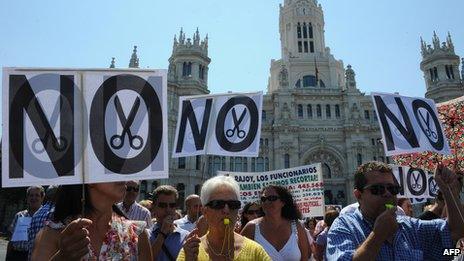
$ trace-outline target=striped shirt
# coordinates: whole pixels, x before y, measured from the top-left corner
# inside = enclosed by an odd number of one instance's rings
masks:
[[[145,221],[147,224],[147,229],[150,229],[153,225],[151,218],[151,214],[149,210],[136,202],[133,203],[130,207],[128,211],[127,212],[124,206],[123,207],[123,202],[121,202],[116,205],[121,209],[121,211],[129,218],[127,219],[132,220]]]

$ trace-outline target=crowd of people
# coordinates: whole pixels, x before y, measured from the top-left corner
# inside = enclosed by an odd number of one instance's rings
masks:
[[[462,186],[462,176],[441,165],[436,170],[435,179],[440,191],[433,204],[415,218],[410,199],[397,198],[400,189],[389,166],[380,162],[369,162],[360,166],[354,176],[354,195],[358,202],[341,209],[327,208],[324,217],[303,219],[290,190],[282,186],[270,185],[261,190],[260,201],[243,204],[240,200],[240,189],[233,177],[217,176],[209,179],[202,186],[200,195],[189,195],[184,199],[185,215],[179,213],[179,195],[177,190],[169,185],[158,186],[148,199],[137,202],[140,182],[136,181],[75,185],[49,186],[46,191],[40,185],[27,188],[27,209],[16,214],[10,228],[12,235],[19,225],[29,218],[28,238],[8,242],[7,260],[218,260],[440,260],[463,260],[463,256],[454,257],[442,255],[444,249],[463,247],[464,229],[464,209],[459,197]]]

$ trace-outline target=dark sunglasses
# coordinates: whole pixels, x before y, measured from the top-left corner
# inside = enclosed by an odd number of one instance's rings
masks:
[[[388,185],[380,184],[374,184],[366,186],[362,189],[366,189],[370,190],[373,195],[384,195],[387,190],[391,193],[389,194],[395,195],[399,194],[400,188],[399,186],[392,184],[386,184]]]
[[[272,202],[276,201],[277,200],[281,198],[278,196],[272,195],[270,196],[264,197],[264,196],[260,198],[261,202],[263,203],[267,201]]]
[[[139,192],[139,188],[137,187],[127,187],[126,190],[128,192],[134,191],[135,192]]]
[[[205,205],[211,208],[217,210],[222,209],[227,205],[231,210],[235,210],[240,209],[241,205],[241,202],[237,200],[212,200]]]
[[[261,213],[261,211],[259,210],[249,210],[244,213],[251,215],[257,214],[255,215],[260,215]]]
[[[160,202],[156,205],[160,208],[167,208],[169,205],[169,208],[175,208],[177,205],[177,203],[172,203]]]

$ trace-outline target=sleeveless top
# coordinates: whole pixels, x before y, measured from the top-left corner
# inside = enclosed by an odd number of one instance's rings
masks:
[[[130,261],[138,259],[138,237],[145,229],[146,225],[146,221],[138,221],[128,220],[113,213],[110,228],[107,232],[101,246],[100,253],[97,253],[89,243],[89,254],[82,259],[87,261],[95,260],[125,260]],[[73,220],[68,219],[63,223],[56,223],[49,221],[46,225],[54,229],[61,230]]]
[[[274,261],[300,261],[301,257],[301,252],[298,245],[298,236],[296,223],[292,221],[291,228],[291,232],[290,236],[288,240],[284,246],[280,251],[277,251],[275,247],[265,239],[263,235],[261,234],[260,229],[259,222],[255,226],[255,231],[254,240],[262,246],[271,258]]]
[[[234,257],[233,261],[272,261],[272,260],[263,248],[263,247],[254,241],[245,237],[244,236],[243,246],[239,253]],[[199,244],[199,250],[197,260],[200,261],[208,261],[212,259],[210,257],[204,248],[203,244]],[[185,253],[183,248],[182,248],[176,260],[179,261],[185,261]]]

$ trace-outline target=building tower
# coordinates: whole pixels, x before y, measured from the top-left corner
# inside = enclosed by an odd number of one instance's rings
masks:
[[[137,55],[137,46],[134,46],[133,52],[131,56],[131,58],[129,64],[129,68],[139,68],[139,59]]]
[[[432,41],[433,45],[428,45],[421,37],[421,48],[422,60],[420,67],[424,74],[424,78],[426,83],[426,92],[425,97],[432,99],[437,103],[438,103],[453,99],[464,95],[464,90],[459,71],[459,65],[460,61],[459,57],[455,54],[453,42],[449,33],[445,42],[440,43],[439,39],[435,32]]]
[[[179,87],[178,92],[179,96],[183,95],[206,94],[210,92],[207,87],[208,71],[208,67],[211,60],[208,56],[208,36],[201,42],[198,27],[193,36],[193,40],[190,38],[186,38],[185,34],[181,28],[178,39],[174,36],[173,50],[169,62],[168,81],[169,85]]]

